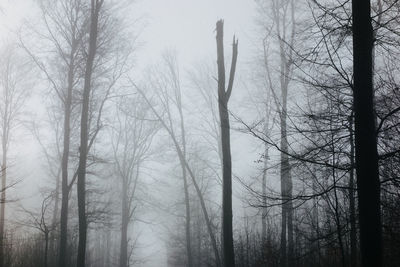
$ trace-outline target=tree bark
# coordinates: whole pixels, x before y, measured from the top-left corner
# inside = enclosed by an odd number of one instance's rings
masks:
[[[49,232],[47,232],[49,231],[45,232],[45,244],[44,259],[44,267],[47,267],[48,265],[48,256],[49,240]]]
[[[321,252],[320,248],[319,219],[318,202],[318,198],[314,196],[313,200],[312,219],[312,224],[315,229],[313,232],[313,245],[312,243],[313,255],[314,255],[313,260],[312,266],[320,266]],[[313,194],[317,194],[317,184],[316,177],[313,177],[313,181],[312,186],[313,190]],[[315,167],[314,169],[314,173],[316,173]]]
[[[191,267],[193,266],[193,262],[191,244],[191,221],[190,208],[189,195],[187,179],[186,172],[186,168],[183,160],[181,158],[180,162],[182,170],[183,182],[184,187],[185,203],[185,213],[186,220],[185,224],[186,242],[187,257],[188,261],[188,266]],[[183,157],[185,157],[184,151],[186,150],[183,150]]]
[[[280,256],[281,260],[281,266],[285,267],[289,265],[293,265],[294,242],[293,229],[293,214],[292,191],[292,178],[290,174],[290,165],[288,153],[287,124],[287,102],[290,77],[292,73],[292,69],[291,68],[293,59],[292,54],[292,48],[294,40],[295,30],[294,0],[284,2],[283,7],[280,1],[272,1],[273,15],[275,22],[276,32],[278,36],[280,63],[279,61],[280,75],[279,79],[281,95],[280,107],[277,106],[280,114],[280,150],[281,148],[280,162],[281,196],[283,201],[282,205],[281,238]],[[287,30],[285,26],[288,19],[285,11],[281,14],[280,9],[287,9],[290,4],[291,29],[289,38],[286,35]],[[284,50],[286,46],[289,46],[288,51]]]
[[[262,180],[262,205],[263,203],[261,219],[262,229],[261,234],[262,242],[262,246],[263,256],[264,254],[264,249],[266,244],[267,236],[267,231],[266,227],[267,227],[266,223],[267,209],[266,207],[267,203],[267,198],[266,193],[267,195],[266,188],[267,172],[268,162],[267,164],[268,156],[268,148],[266,144],[265,143],[264,156],[264,162]]]
[[[373,102],[373,62],[372,58],[373,42],[373,31],[371,21],[371,7],[370,0],[352,0],[353,26],[353,59],[354,91],[355,137],[355,158],[357,181],[359,214],[360,234],[361,259],[363,267],[372,266],[377,267],[382,266],[382,236],[380,206],[380,188],[377,147],[375,120]]]
[[[74,76],[74,60],[75,48],[74,44],[72,44],[70,56],[70,64],[68,72],[68,82],[66,99],[64,101],[64,121],[63,150],[61,172],[61,195],[62,193],[61,202],[60,227],[60,235],[59,258],[59,267],[67,267],[67,245],[68,233],[67,229],[68,221],[68,207],[69,197],[68,174],[68,169],[70,146],[70,137],[71,133],[70,124],[72,108],[72,96]]]
[[[124,181],[122,185],[122,209],[121,230],[120,251],[120,267],[127,267],[128,265],[128,245],[127,232],[129,221],[128,199],[128,186],[126,181]]]
[[[219,112],[221,128],[221,137],[222,147],[223,165],[222,210],[222,245],[224,266],[229,267],[235,266],[235,261],[233,240],[232,213],[232,169],[230,145],[230,130],[228,106],[228,102],[231,94],[236,66],[238,42],[233,37],[233,47],[232,62],[229,80],[228,88],[225,90],[225,70],[224,61],[223,38],[223,21],[219,20],[216,25],[217,54],[218,74],[218,96]]]
[[[58,221],[58,217],[60,210],[59,211],[60,205],[60,200],[59,195],[60,197],[61,175],[61,168],[59,168],[56,178],[56,182],[55,195],[54,207],[52,217],[51,225],[53,229],[57,229]],[[57,239],[57,235],[56,231],[52,231],[50,235],[50,241],[49,245],[51,253],[54,255],[57,247],[55,241]]]
[[[181,96],[179,95],[178,100],[178,107],[180,119],[181,128],[182,148],[182,155],[183,159],[180,157],[180,162],[182,170],[182,174],[184,185],[185,202],[186,218],[186,244],[188,263],[188,267],[193,267],[192,247],[191,240],[191,221],[190,202],[189,191],[187,179],[187,171],[185,166],[186,156],[186,141],[185,126],[182,108],[181,101]],[[179,89],[179,94],[182,93]]]
[[[4,89],[4,110],[2,111],[3,115],[2,136],[2,156],[1,175],[2,183],[1,181],[0,220],[0,267],[5,266],[5,250],[6,246],[5,241],[5,211],[7,183],[6,184],[7,176],[7,158],[9,138],[10,128],[10,115],[12,107],[11,108],[12,103],[9,95],[10,91],[8,83]],[[10,62],[5,63],[8,64],[6,74],[8,79],[9,71],[9,66]]]
[[[86,64],[84,84],[82,104],[80,143],[80,151],[77,186],[78,207],[79,225],[79,241],[78,246],[77,267],[85,267],[86,242],[87,236],[86,200],[86,174],[87,160],[88,144],[89,114],[89,108],[91,85],[91,79],[93,71],[93,67],[97,46],[98,24],[99,13],[104,0],[91,0],[91,6],[90,29],[89,41],[88,56]]]
[[[290,231],[288,226],[290,218],[289,217],[289,210],[291,199],[289,191],[289,184],[290,168],[288,154],[287,127],[287,88],[284,83],[281,84],[282,96],[282,107],[280,116],[281,136],[281,142],[280,146],[281,150],[280,168],[281,184],[281,194],[283,202],[282,205],[281,236],[281,266],[286,267],[288,264],[287,234]]]
[[[351,167],[349,181],[349,198],[350,220],[350,251],[351,263],[351,267],[357,267],[357,242],[356,213],[355,209],[354,180],[354,148],[353,117],[351,114],[350,119],[350,128],[349,126],[350,132],[350,163]]]
[[[337,192],[337,188],[336,169],[332,168],[333,185],[334,201],[334,206],[332,202],[335,221],[336,226],[337,238],[340,250],[342,267],[346,267],[346,260],[345,251],[342,233],[342,229],[340,217],[340,209],[339,198]],[[334,141],[332,137],[332,162],[334,163],[336,160],[336,154],[334,150]]]
[[[2,171],[1,180],[2,178],[1,187],[1,201],[0,206],[1,204],[0,210],[1,208],[0,215],[0,267],[3,267],[5,263],[4,261],[5,255],[5,213],[6,191],[7,168],[7,135],[8,129],[7,131],[8,124],[7,126],[8,109],[6,104],[5,112],[4,117],[2,139],[2,154],[3,152],[2,158],[1,173]]]

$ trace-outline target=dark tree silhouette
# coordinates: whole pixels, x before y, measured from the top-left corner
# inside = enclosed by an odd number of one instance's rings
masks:
[[[82,106],[81,124],[80,143],[80,150],[77,185],[78,208],[79,222],[79,241],[78,248],[77,267],[85,267],[86,242],[87,236],[86,198],[86,180],[86,174],[88,147],[89,112],[91,81],[93,70],[93,65],[96,53],[97,46],[98,24],[100,11],[103,4],[104,0],[92,0],[91,3],[90,30],[88,54],[85,71]]]
[[[381,236],[380,198],[380,188],[377,146],[375,120],[373,101],[373,31],[371,19],[371,5],[369,0],[352,0],[353,24],[353,47],[354,97],[355,133],[355,158],[358,192],[359,199],[358,203],[359,209],[360,241],[362,266],[372,266],[377,267],[381,266],[382,257]]]
[[[218,99],[221,130],[221,138],[223,163],[222,210],[222,246],[224,266],[229,267],[235,266],[235,260],[233,242],[232,211],[232,167],[230,145],[230,130],[228,104],[229,99],[231,95],[235,73],[238,50],[238,41],[233,36],[233,47],[232,60],[228,85],[228,87],[225,86],[225,68],[224,61],[223,38],[223,20],[219,20],[216,25],[217,54],[218,74]]]

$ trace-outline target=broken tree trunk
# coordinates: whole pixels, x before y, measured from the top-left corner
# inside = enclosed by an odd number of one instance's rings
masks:
[[[217,56],[218,72],[218,99],[221,130],[222,151],[223,161],[223,173],[222,206],[222,246],[224,266],[229,267],[235,266],[235,262],[233,241],[232,212],[232,169],[230,145],[230,129],[229,120],[228,103],[232,90],[236,66],[238,46],[238,42],[233,36],[233,47],[232,60],[228,85],[225,89],[225,68],[224,61],[223,38],[223,20],[219,20],[216,25]]]

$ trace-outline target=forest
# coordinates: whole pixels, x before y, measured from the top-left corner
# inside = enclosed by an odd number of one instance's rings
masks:
[[[0,267],[384,267],[400,267],[400,1],[396,0],[13,0],[0,0]]]

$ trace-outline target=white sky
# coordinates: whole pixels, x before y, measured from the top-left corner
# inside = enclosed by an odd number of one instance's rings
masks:
[[[251,0],[204,0],[200,1],[196,0],[140,0],[135,7],[142,11],[148,19],[149,24],[142,37],[146,43],[145,48],[151,54],[161,50],[165,47],[175,47],[179,52],[181,60],[187,60],[188,62],[200,60],[214,53],[215,49],[215,24],[218,19],[224,19],[225,23],[225,40],[227,47],[227,52],[234,33],[239,39],[239,60],[241,59],[249,45],[248,37],[250,32],[254,29],[253,23],[254,17],[254,2]]]

